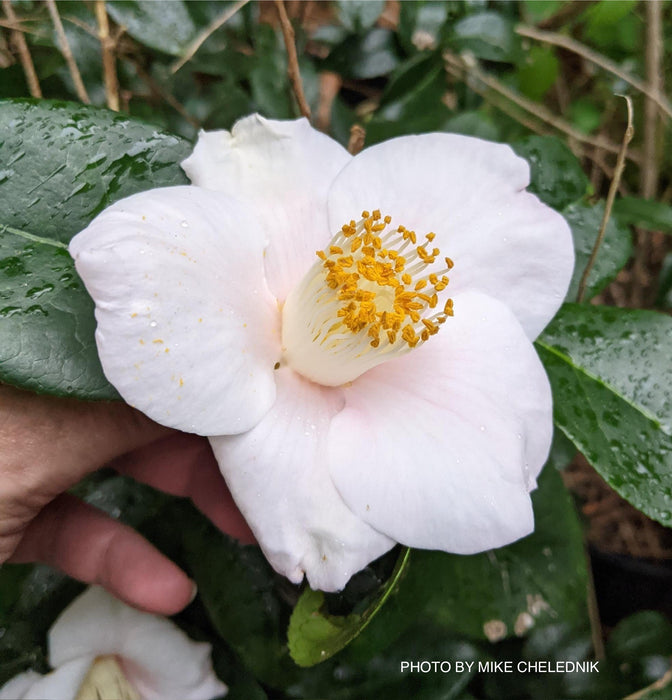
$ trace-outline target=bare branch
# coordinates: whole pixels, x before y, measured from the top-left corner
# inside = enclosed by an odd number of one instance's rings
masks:
[[[29,49],[24,34],[18,29],[13,29],[11,33],[11,40],[18,53],[26,79],[31,96],[38,98],[42,98],[42,92]],[[3,9],[7,17],[13,24],[18,21],[10,0],[2,0]]]
[[[365,137],[366,133],[364,127],[358,124],[353,124],[350,130],[350,135],[347,150],[352,155],[358,154],[364,148]]]
[[[613,74],[639,91],[655,102],[663,113],[672,119],[672,105],[660,91],[636,77],[624,71],[612,61],[578,41],[568,36],[552,32],[545,32],[530,26],[518,25],[515,31],[520,35],[562,48],[581,56],[592,63]]]
[[[566,121],[553,113],[543,105],[535,101],[529,99],[510,89],[493,76],[481,70],[476,60],[471,55],[457,56],[447,51],[443,55],[445,60],[448,64],[463,69],[466,73],[509,100],[530,114],[565,134],[579,143],[585,143],[615,154],[620,152],[619,146],[601,136],[593,137],[576,129]],[[641,157],[631,153],[627,157],[637,163],[641,162]]]
[[[275,0],[275,3],[279,18],[286,48],[288,59],[288,75],[297,101],[302,115],[310,120],[311,110],[306,100],[299,68],[296,48],[294,31],[286,11],[283,0]]]
[[[577,298],[577,302],[583,301],[586,290],[588,277],[597,257],[601,245],[604,239],[607,225],[610,217],[615,198],[624,168],[627,150],[628,146],[634,135],[633,116],[633,109],[631,97],[626,96],[622,96],[626,100],[627,110],[627,125],[617,160],[614,176],[611,182],[605,205],[605,210],[597,237],[589,260],[584,271],[579,284]]]
[[[95,7],[96,16],[98,27],[98,37],[101,44],[104,80],[106,96],[106,100],[108,108],[114,111],[119,111],[119,86],[116,69],[116,63],[114,51],[115,47],[115,42],[110,35],[108,18],[106,8],[105,0],[96,0]]]
[[[201,46],[209,37],[213,33],[222,26],[251,0],[240,0],[232,6],[228,7],[205,28],[194,40],[189,46],[182,57],[171,65],[170,72],[174,74],[184,66],[195,54]]]
[[[66,36],[56,4],[54,0],[45,0],[58,37],[61,52],[69,69],[78,98],[85,104],[90,104],[90,100]]]

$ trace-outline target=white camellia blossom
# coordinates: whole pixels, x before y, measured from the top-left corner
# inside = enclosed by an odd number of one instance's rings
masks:
[[[218,679],[213,670],[210,656],[211,644],[193,641],[170,621],[165,618],[136,610],[117,600],[100,587],[90,587],[64,610],[51,627],[48,637],[48,660],[54,670],[44,676],[31,670],[20,674],[0,688],[0,700],[212,700],[226,695],[227,686]]]
[[[469,554],[509,543],[533,531],[530,491],[549,451],[552,433],[551,395],[546,375],[531,343],[557,311],[567,291],[573,267],[572,237],[564,218],[526,191],[530,167],[507,146],[443,132],[397,138],[352,155],[305,120],[273,121],[254,115],[239,121],[231,131],[201,133],[193,154],[182,164],[193,185],[147,191],[113,204],[72,240],[70,247],[78,271],[96,303],[97,343],[105,374],[127,401],[164,425],[208,436],[229,488],[273,567],[296,583],[306,575],[311,586],[328,591],[341,589],[352,575],[397,543]]]

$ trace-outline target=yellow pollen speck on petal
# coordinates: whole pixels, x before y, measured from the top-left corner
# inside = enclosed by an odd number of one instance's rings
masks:
[[[182,387],[184,386],[184,381],[182,377],[180,377],[179,382],[179,386]]]
[[[162,344],[165,342],[161,339],[156,339],[152,341],[155,344]]]
[[[130,314],[131,318],[134,318],[138,316],[137,312],[135,312]]]
[[[145,343],[143,339],[139,339],[139,344],[144,345]]]

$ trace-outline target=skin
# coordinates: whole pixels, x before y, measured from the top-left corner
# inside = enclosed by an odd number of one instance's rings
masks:
[[[123,601],[138,608],[163,615],[174,614],[186,606],[195,595],[195,585],[187,575],[135,531],[65,492],[87,475],[105,465],[172,495],[188,497],[218,528],[248,544],[255,540],[231,498],[206,439],[166,429],[123,403],[91,403],[40,396],[0,384],[0,562],[43,562],[83,582],[99,584]]]

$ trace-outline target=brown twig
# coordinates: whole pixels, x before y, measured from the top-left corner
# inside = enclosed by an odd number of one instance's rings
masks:
[[[286,11],[283,0],[275,0],[275,4],[280,22],[288,58],[288,76],[301,113],[305,117],[310,119],[311,111],[309,106],[306,100],[299,68],[296,48],[294,31]]]
[[[194,40],[189,46],[182,57],[172,64],[169,71],[174,74],[188,62],[195,54],[201,46],[209,37],[213,33],[222,26],[251,0],[240,0],[233,5],[228,7],[205,28]]]
[[[623,700],[645,700],[648,695],[657,690],[661,690],[668,687],[672,682],[672,668],[667,670],[663,676],[650,685],[642,689],[623,698]]]
[[[589,274],[594,265],[598,253],[605,236],[606,229],[625,164],[626,155],[628,146],[634,135],[633,116],[633,108],[631,98],[627,96],[623,96],[626,101],[627,109],[627,125],[617,160],[614,176],[611,182],[606,201],[604,213],[598,234],[591,255],[581,278],[578,289],[577,302],[582,302],[584,298]]]
[[[325,71],[320,74],[320,81],[319,98],[315,122],[315,127],[324,132],[328,132],[330,127],[332,110],[334,101],[340,90],[342,85],[342,81],[339,74],[332,72]]]
[[[352,155],[358,154],[364,147],[366,133],[364,127],[358,124],[353,124],[350,130],[350,135],[347,148],[348,152]]]
[[[563,34],[543,31],[526,25],[518,25],[515,30],[519,35],[563,48],[582,57],[601,68],[613,74],[645,95],[657,105],[659,109],[672,119],[672,106],[659,89],[652,85],[650,80],[648,84],[636,77],[624,71],[616,64],[601,54],[594,51],[577,40]],[[651,0],[654,5],[658,0]]]
[[[116,63],[114,51],[115,47],[115,43],[109,32],[109,25],[106,7],[105,0],[96,0],[95,5],[95,9],[98,28],[98,37],[100,41],[102,52],[103,73],[106,96],[106,100],[108,108],[114,111],[119,111],[119,86],[116,69]]]
[[[31,96],[38,98],[42,98],[42,92],[29,49],[24,34],[18,29],[12,29],[11,38],[13,44],[19,56]],[[8,19],[14,24],[18,21],[10,0],[2,0],[3,9]]]
[[[78,97],[84,104],[90,104],[90,100],[79,71],[64,30],[55,0],[45,0],[58,37],[60,48],[69,70]]]
[[[650,0],[646,5],[647,26],[646,31],[646,70],[648,91],[644,106],[643,158],[641,184],[641,196],[647,199],[654,198],[657,192],[658,178],[658,110],[661,102],[650,95],[662,95],[663,81],[663,41],[662,18],[662,3],[658,0]]]
[[[449,52],[443,52],[444,60],[450,65],[457,66],[464,69],[466,73],[509,100],[525,111],[529,113],[580,143],[585,143],[615,154],[620,152],[619,146],[603,137],[592,137],[577,130],[567,122],[536,101],[531,100],[510,89],[493,76],[481,70],[473,56],[467,55],[459,57]],[[641,158],[632,153],[627,156],[632,161],[639,163]]]
[[[545,29],[550,29],[568,26],[576,17],[584,12],[589,5],[594,4],[594,0],[572,0],[574,1],[564,3],[556,13],[549,17],[539,22],[539,27]]]

